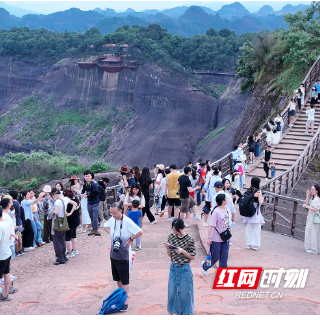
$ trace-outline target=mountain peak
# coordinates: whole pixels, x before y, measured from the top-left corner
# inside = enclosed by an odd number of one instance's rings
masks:
[[[242,4],[238,2],[234,2],[234,3],[222,6],[222,7],[218,12],[221,17],[231,19],[229,18],[238,17],[242,17],[248,15],[250,15],[250,13]]]

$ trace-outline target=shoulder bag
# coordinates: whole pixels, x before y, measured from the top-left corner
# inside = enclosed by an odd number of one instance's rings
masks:
[[[217,232],[220,236],[220,237],[224,243],[225,242],[227,241],[232,237],[229,227],[224,231],[220,233],[218,231],[216,228],[217,227],[214,227]]]
[[[58,214],[54,222],[53,230],[56,232],[64,232],[70,230],[67,220],[66,212],[65,207],[64,201],[61,199],[63,205],[64,217],[58,217]]]
[[[313,219],[313,223],[318,224],[320,224],[320,215],[318,210],[317,214],[316,212]]]

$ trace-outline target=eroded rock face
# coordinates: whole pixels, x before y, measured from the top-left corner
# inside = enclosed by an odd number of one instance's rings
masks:
[[[2,112],[12,109],[19,104],[24,97],[29,96],[35,91],[40,99],[46,102],[51,94],[52,96],[56,113],[71,109],[84,111],[89,114],[98,106],[109,107],[124,108],[128,107],[133,111],[126,121],[120,125],[115,121],[110,132],[106,132],[102,129],[94,135],[89,135],[81,142],[80,147],[86,149],[85,156],[89,156],[92,149],[104,139],[110,140],[110,145],[100,158],[108,160],[111,164],[118,165],[122,163],[126,164],[152,167],[154,163],[163,163],[167,165],[175,162],[179,167],[192,159],[198,144],[213,127],[218,129],[232,120],[241,113],[246,99],[238,100],[236,95],[230,94],[231,98],[219,104],[217,99],[200,91],[196,91],[186,79],[163,70],[153,65],[145,64],[135,70],[124,70],[119,73],[112,74],[104,72],[96,66],[90,70],[79,69],[75,59],[64,59],[51,66],[32,66],[20,61],[13,62],[9,57],[0,57],[0,107]],[[77,155],[75,145],[71,142],[73,135],[85,135],[77,125],[69,128],[55,128],[59,134],[54,143],[56,149],[71,155]],[[218,159],[226,152],[217,146],[214,151],[209,149],[207,157]],[[224,141],[223,132],[219,135],[230,150],[233,138],[228,131],[228,138]],[[6,140],[10,140],[16,132],[8,130],[5,136]],[[18,142],[26,144],[28,137],[22,137]],[[26,125],[31,124],[38,119],[29,119]],[[224,77],[222,83],[230,83]]]

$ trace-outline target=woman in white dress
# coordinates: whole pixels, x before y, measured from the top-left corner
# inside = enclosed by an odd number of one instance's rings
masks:
[[[265,222],[260,210],[260,206],[263,204],[263,200],[262,193],[260,189],[260,178],[254,176],[251,180],[251,186],[249,190],[254,194],[254,205],[256,208],[255,214],[251,217],[244,217],[243,222],[246,226],[246,248],[256,250],[256,251],[260,249],[261,235],[261,226],[265,224]]]
[[[277,130],[276,133],[274,133],[273,138],[273,145],[275,145],[279,144],[281,137],[281,129],[279,132],[278,129],[277,131],[279,125],[281,128],[281,122],[280,118],[276,117],[274,120],[275,126],[274,125],[274,130]]]
[[[269,123],[269,126],[271,130],[271,145],[274,145],[278,143],[276,143],[277,141],[277,137],[275,136],[276,134],[274,131],[276,130],[276,126],[274,121],[271,120]]]
[[[271,129],[269,125],[269,123],[265,124],[263,131],[266,135],[266,137],[267,145],[271,145]]]
[[[318,254],[320,253],[320,223],[314,223],[314,217],[316,213],[319,213],[320,205],[320,197],[319,199],[320,191],[320,187],[317,183],[311,187],[311,190],[307,190],[306,203],[302,207],[309,209],[307,217],[305,231],[304,248],[307,253]],[[310,203],[310,193],[312,195],[312,199]]]
[[[81,198],[81,209],[82,221],[83,231],[79,232],[80,233],[86,232],[87,230],[87,225],[90,229],[91,227],[91,219],[89,215],[89,213],[87,207],[87,198],[82,195]],[[81,188],[80,193],[81,195],[82,190]]]

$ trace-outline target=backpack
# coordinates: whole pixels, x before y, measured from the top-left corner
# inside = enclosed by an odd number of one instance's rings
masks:
[[[277,131],[281,131],[281,124],[279,122],[277,125],[277,129],[276,127]]]
[[[239,211],[241,216],[247,217],[251,217],[255,214],[256,210],[256,208],[254,205],[254,194],[249,190],[247,190],[239,199]]]
[[[132,187],[135,183],[135,178],[132,178],[127,180],[128,186],[128,187]]]
[[[119,288],[112,292],[112,293],[108,298],[104,300],[100,311],[97,315],[105,315],[113,313],[118,311],[123,307],[125,302],[127,298],[127,293],[122,289],[124,288]]]
[[[105,191],[102,186],[98,184],[99,198],[100,201],[104,201],[106,200],[106,196]]]

